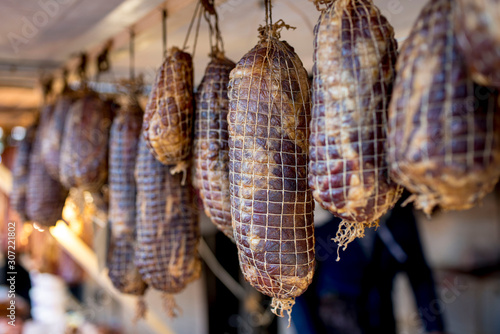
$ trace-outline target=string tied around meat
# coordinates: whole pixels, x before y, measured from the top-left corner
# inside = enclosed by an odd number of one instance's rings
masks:
[[[146,314],[147,310],[146,302],[145,301],[144,296],[140,296],[137,301],[136,308],[136,312],[135,316],[133,320],[133,323],[136,324],[138,320],[143,319],[144,319]]]
[[[315,5],[318,11],[322,12],[326,10],[329,6],[331,4],[335,2],[337,0],[308,0],[311,1]]]
[[[379,225],[379,220],[375,220],[375,221],[369,224],[365,223],[355,222],[344,220],[342,220],[340,224],[335,238],[331,239],[338,244],[337,253],[337,257],[336,261],[338,262],[341,259],[339,254],[341,247],[344,252],[349,244],[357,238],[362,238],[366,235],[364,234],[365,228],[378,227]]]
[[[173,295],[168,293],[164,293],[162,297],[163,299],[163,304],[165,311],[170,318],[175,318],[181,315],[182,314],[182,310],[177,304]]]
[[[281,32],[284,28],[288,30],[290,29],[294,30],[297,28],[287,24],[281,19],[269,27],[268,25],[264,26],[261,25],[258,29],[259,34],[259,38],[262,40],[271,37],[278,39],[280,39],[281,35]]]
[[[40,83],[42,92],[43,100],[44,100],[46,104],[48,100],[53,91],[54,78],[52,75],[48,74],[49,75],[42,75],[40,78]]]
[[[295,303],[295,299],[293,298],[280,299],[278,298],[273,298],[272,300],[271,307],[271,311],[276,315],[280,317],[284,317],[285,315],[285,311],[288,315],[288,328],[290,327],[291,323],[291,316],[292,308]]]

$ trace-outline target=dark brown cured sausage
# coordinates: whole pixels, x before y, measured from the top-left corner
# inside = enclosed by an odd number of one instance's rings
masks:
[[[195,124],[194,154],[195,172],[195,184],[200,192],[205,212],[210,219],[224,234],[233,240],[233,231],[231,217],[231,207],[229,187],[229,164],[228,127],[227,116],[229,108],[229,101],[227,93],[227,88],[229,81],[229,74],[236,64],[219,54],[213,56],[206,69],[205,74],[198,89],[197,96]]]
[[[397,55],[397,45],[392,27],[371,0],[339,0],[331,3],[322,13],[315,29],[313,100],[310,143],[310,160],[309,183],[315,199],[325,208],[343,220],[335,241],[344,246],[356,238],[364,236],[364,228],[376,226],[379,218],[394,206],[400,195],[400,187],[390,179],[386,157],[387,112],[392,91]]]
[[[261,28],[260,42],[242,58],[230,74],[229,95],[230,103],[229,107],[230,187],[234,234],[239,256],[240,266],[246,280],[259,291],[273,298],[273,311],[281,317],[285,311],[290,315],[295,297],[303,293],[312,281],[315,262],[313,216],[314,202],[307,184],[308,144],[308,124],[310,117],[310,93],[307,73],[295,51],[288,43],[279,40],[279,35],[276,31],[283,23],[279,22],[271,29]]]

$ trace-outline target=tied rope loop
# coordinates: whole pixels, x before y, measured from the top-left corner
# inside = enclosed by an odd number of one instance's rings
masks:
[[[40,77],[40,81],[43,98],[44,104],[46,104],[48,100],[49,96],[52,92],[53,91],[53,87],[54,79],[52,75],[43,75]]]
[[[318,11],[323,12],[333,3],[338,0],[308,0],[310,1],[315,5]]]
[[[198,1],[186,35],[182,49],[185,51],[187,48],[187,44],[193,25],[196,20],[198,18],[193,47],[192,56],[194,58],[199,31],[203,11],[201,8],[201,1]]]
[[[214,2],[213,0],[201,0],[204,7],[204,17],[208,25],[209,29],[209,34],[210,48],[211,52],[209,56],[211,57],[224,58],[224,46],[222,36],[219,27],[219,22],[217,13],[215,9]]]
[[[166,9],[163,9],[162,12],[162,46],[163,56],[166,57],[167,53],[167,20],[168,14]]]
[[[63,93],[63,94],[70,91],[69,83],[68,80],[69,72],[67,68],[63,68],[61,77],[63,86],[62,87],[61,93]]]
[[[216,9],[215,11],[214,1],[212,0],[200,0],[205,10],[205,12],[209,13],[211,15],[216,15]]]
[[[130,80],[134,82],[135,76],[135,33],[133,29],[131,29],[130,32],[130,38],[129,42],[130,42],[129,48],[130,64],[129,62],[130,72]]]
[[[85,83],[87,80],[87,71],[88,57],[86,53],[81,53],[80,56],[80,61],[76,69],[77,75],[80,79],[82,83]]]
[[[96,75],[96,81],[99,81],[99,78],[101,74],[109,71],[111,67],[110,64],[109,57],[109,53],[113,44],[113,40],[109,40],[105,45],[103,49],[99,55],[97,57],[96,61],[97,71],[95,77]]]
[[[287,29],[291,29],[293,30],[297,28],[287,24],[281,19],[271,26],[261,26],[258,28],[259,36],[262,40],[267,38],[272,37],[279,39],[281,36],[281,32],[283,28]]]

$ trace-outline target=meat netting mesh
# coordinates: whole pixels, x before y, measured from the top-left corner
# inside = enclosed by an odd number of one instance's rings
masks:
[[[56,224],[57,220],[61,218],[62,212],[68,192],[59,181],[54,180],[48,173],[41,160],[41,141],[44,136],[49,135],[44,131],[53,111],[53,105],[47,105],[41,110],[40,122],[37,129],[30,156],[28,183],[26,194],[26,211],[28,218],[32,221],[45,226],[52,226]]]
[[[103,102],[97,94],[93,92],[81,92],[82,97],[72,104],[66,117],[60,155],[60,180],[66,188],[77,187],[92,191],[99,190],[103,184],[107,181],[108,163],[108,150],[109,132],[112,120],[110,104]]]
[[[313,103],[310,143],[310,169],[309,184],[313,190],[314,197],[322,206],[343,220],[335,239],[339,246],[345,246],[357,237],[363,237],[365,227],[377,226],[379,218],[395,204],[401,193],[401,188],[390,180],[386,156],[385,144],[387,131],[387,111],[391,95],[397,55],[397,45],[392,27],[371,0],[339,0],[331,3],[322,13],[315,29],[314,56]]]
[[[497,112],[498,106],[498,91],[487,87],[482,87],[474,83],[468,73],[464,58],[459,50],[454,32],[454,2],[450,0],[439,0],[430,2],[422,11],[409,37],[403,46],[397,68],[398,75],[390,108],[390,115],[388,143],[392,177],[415,194],[408,200],[414,200],[416,207],[430,214],[436,205],[446,210],[456,210],[467,209],[478,203],[485,194],[491,191],[498,180],[500,173],[500,118]]]
[[[199,278],[201,271],[201,263],[198,256],[197,249],[200,235],[198,222],[193,201],[194,198],[190,184],[181,187],[182,178],[180,174],[171,175],[169,168],[157,161],[148,148],[145,140],[141,135],[135,172],[137,187],[137,245],[135,263],[145,282],[154,288],[165,293],[165,305],[170,316],[177,315],[175,304],[171,295],[179,292],[184,289],[187,284]]]
[[[56,180],[60,180],[60,173],[59,171],[60,165],[61,147],[65,124],[68,113],[71,106],[74,101],[74,97],[69,94],[62,94],[56,101],[53,114],[48,122],[46,131],[51,135],[42,137],[41,150],[41,156],[42,162],[50,176]]]
[[[191,55],[173,46],[158,72],[147,105],[144,120],[144,135],[153,154],[159,161],[167,165],[176,165],[172,172],[181,172],[186,173],[192,144],[193,106],[193,67]]]
[[[235,241],[237,245],[241,270],[246,280],[261,292],[273,298],[273,311],[281,317],[285,311],[290,314],[295,297],[303,293],[311,282],[315,263],[313,216],[314,205],[311,192],[307,185],[308,141],[308,124],[310,117],[310,94],[307,73],[292,47],[280,40],[277,30],[284,25],[280,21],[269,30],[267,26],[261,29],[261,41],[241,59],[231,73],[229,88],[229,113],[230,181],[231,201]]]
[[[456,0],[455,25],[454,29],[456,33],[459,46],[467,61],[467,65],[475,81],[483,85],[491,85],[500,89],[500,1],[496,0]]]
[[[140,296],[144,294],[146,287],[134,263],[136,227],[136,184],[134,175],[138,144],[141,133],[143,111],[136,105],[129,105],[121,108],[117,117],[114,118],[110,134],[109,179],[109,210],[108,219],[111,226],[111,247],[110,256],[108,260],[109,276],[114,286],[121,292]]]
[[[9,196],[9,202],[13,209],[19,214],[20,218],[24,221],[28,220],[26,212],[26,195],[28,186],[29,174],[30,158],[34,139],[36,134],[37,126],[37,122],[27,128],[25,137],[18,145],[13,164],[12,175],[13,179],[12,190]]]
[[[219,229],[230,238],[233,239],[233,233],[231,217],[231,206],[229,188],[229,165],[228,126],[227,119],[229,99],[227,93],[227,88],[229,81],[229,74],[236,64],[226,58],[214,56],[208,65],[203,79],[198,89],[197,96],[195,124],[194,154],[195,170],[195,183],[200,192],[206,214]]]

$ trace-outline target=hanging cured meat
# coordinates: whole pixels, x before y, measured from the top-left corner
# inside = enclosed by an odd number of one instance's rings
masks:
[[[173,46],[169,51],[167,56],[158,73],[153,86],[146,109],[144,120],[144,133],[147,143],[155,157],[165,165],[176,165],[172,172],[182,172],[186,173],[192,144],[193,108],[193,67],[191,55]]]
[[[13,165],[12,175],[13,181],[12,190],[9,197],[11,206],[19,215],[23,221],[27,221],[26,206],[26,196],[28,185],[29,176],[30,158],[32,151],[33,142],[36,134],[38,124],[36,122],[27,128],[25,138],[19,143]]]
[[[500,0],[457,0],[456,4],[454,30],[456,34],[459,47],[465,58],[473,80],[482,85],[491,85],[500,89]]]
[[[195,162],[195,183],[200,192],[205,212],[214,224],[232,240],[233,234],[231,215],[231,207],[229,189],[229,165],[228,126],[227,119],[229,100],[227,94],[227,88],[229,81],[229,73],[236,65],[221,54],[214,54],[206,69],[203,79],[198,89],[196,105],[194,152]]]
[[[49,135],[46,131],[48,122],[53,114],[54,105],[47,105],[42,110],[40,118],[40,123],[37,130],[31,152],[29,169],[28,184],[26,195],[26,211],[28,218],[32,221],[45,226],[53,226],[61,218],[62,212],[68,192],[59,181],[53,179],[48,173],[41,160],[41,147],[42,137]]]
[[[238,250],[240,266],[246,280],[259,291],[273,298],[272,304],[274,313],[282,316],[285,311],[290,314],[295,298],[303,293],[312,281],[315,262],[314,254],[313,199],[307,184],[308,140],[308,125],[310,117],[310,93],[307,73],[293,48],[288,43],[279,40],[279,30],[285,26],[281,20],[274,25],[260,29],[260,39],[257,45],[242,57],[230,74],[229,93],[230,100],[228,121],[229,125],[230,170],[229,174],[234,235]]]
[[[108,260],[109,276],[114,286],[123,293],[142,296],[146,289],[146,285],[143,281],[134,263],[136,232],[136,183],[134,175],[139,138],[141,134],[143,111],[134,96],[130,96],[129,100],[119,109],[118,114],[114,119],[111,127],[110,136],[109,163],[109,207],[108,220],[111,225],[111,247],[110,256]]]
[[[169,168],[157,161],[148,148],[145,139],[140,139],[135,174],[137,186],[137,244],[135,262],[144,281],[153,288],[163,292],[167,311],[170,316],[177,316],[178,310],[172,295],[183,290],[187,284],[199,278],[201,271],[201,263],[198,256],[197,250],[200,234],[196,215],[192,189],[189,183],[184,186],[181,185],[182,174],[171,175]]]
[[[46,130],[49,135],[43,137],[41,145],[41,159],[48,173],[56,180],[60,180],[60,173],[59,173],[62,138],[63,138],[65,122],[71,106],[75,99],[73,93],[67,90],[62,93],[56,101],[54,111],[51,118],[48,122]]]
[[[500,175],[500,116],[497,111],[497,92],[490,88],[480,86],[473,82],[468,73],[465,59],[460,52],[454,33],[453,13],[455,4],[452,0],[435,0],[428,3],[421,13],[410,35],[403,46],[397,67],[398,75],[390,107],[388,146],[389,151],[388,158],[393,179],[402,184],[412,192],[416,207],[422,209],[429,215],[437,205],[445,210],[461,210],[470,208],[479,202],[486,194],[492,190]]]
[[[78,187],[92,191],[97,190],[106,182],[108,165],[108,147],[109,131],[111,124],[111,109],[109,104],[104,102],[93,92],[87,91],[82,93],[83,96],[71,105],[66,120],[61,148],[60,159],[60,173],[61,181],[67,188],[74,187]]]
[[[400,195],[400,187],[390,179],[386,157],[387,113],[393,85],[397,55],[397,45],[392,27],[371,0],[339,0],[330,3],[323,11],[315,28],[314,55],[313,104],[311,127],[309,184],[313,191],[313,196],[322,206],[343,220],[335,240],[343,247],[356,238],[364,236],[364,227],[377,226],[379,218],[395,205]]]

